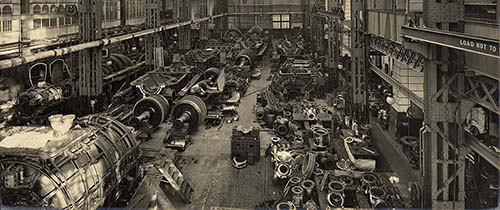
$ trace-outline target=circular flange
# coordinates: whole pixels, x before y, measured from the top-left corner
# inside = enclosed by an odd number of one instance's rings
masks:
[[[169,113],[170,109],[170,105],[167,99],[160,95],[151,95],[140,100],[135,104],[134,109],[134,116],[132,124],[136,125],[140,125],[140,119],[136,118],[140,116],[145,112],[149,111],[150,112],[148,120],[148,124],[154,127],[157,127],[168,118]]]
[[[188,113],[190,117],[188,121],[190,128],[194,128],[198,125],[203,123],[207,115],[207,108],[205,102],[200,98],[193,95],[189,95],[182,98],[178,101],[176,105],[173,109],[172,114],[173,119],[176,119],[180,117],[185,113]],[[182,124],[174,123],[174,127],[178,128],[182,127]]]

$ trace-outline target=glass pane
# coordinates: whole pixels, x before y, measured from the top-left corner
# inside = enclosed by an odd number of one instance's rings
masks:
[[[281,29],[281,23],[279,22],[273,22],[273,29]]]
[[[42,27],[44,27],[44,28],[49,26],[49,19],[43,19],[42,22]]]
[[[281,21],[281,16],[279,15],[273,15],[272,18],[273,21]]]
[[[282,22],[282,29],[289,29],[290,27],[290,23],[288,22]]]
[[[288,15],[281,15],[281,20],[284,21],[289,21],[290,20],[290,16]]]
[[[33,21],[34,25],[34,29],[42,28],[41,27],[41,19],[34,19]]]
[[[50,25],[51,27],[56,26],[57,26],[57,18],[51,18],[50,21]]]

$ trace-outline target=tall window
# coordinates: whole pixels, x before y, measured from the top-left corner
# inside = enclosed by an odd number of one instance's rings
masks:
[[[3,21],[3,25],[2,29],[3,28],[2,32],[8,32],[12,31],[12,20],[5,20]]]
[[[50,17],[49,22],[50,27],[54,27],[57,26],[57,18],[51,18]]]
[[[290,15],[273,15],[272,17],[273,25],[273,29],[289,29],[290,27]]]
[[[42,27],[42,19],[34,19],[33,21],[34,29],[38,29]]]
[[[105,0],[104,3],[104,12],[105,10],[104,16],[104,20],[111,20],[118,19],[118,1],[116,0]]]
[[[5,20],[1,21],[0,22],[2,22],[2,27],[0,28],[0,32],[8,32],[12,31],[12,20]],[[8,5],[1,8],[0,14],[3,16],[12,16],[12,7]]]

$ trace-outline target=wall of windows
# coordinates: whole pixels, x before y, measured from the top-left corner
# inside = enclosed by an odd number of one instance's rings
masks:
[[[145,5],[143,1],[144,0],[129,0],[128,2],[127,0],[128,6],[128,17],[131,18],[141,18],[145,16]]]
[[[104,12],[104,20],[106,21],[111,20],[115,20],[119,19],[119,5],[118,0],[104,0],[104,6],[103,4]]]
[[[290,29],[290,15],[272,15],[272,28],[275,29]]]
[[[33,20],[33,29],[49,28],[53,27],[73,25],[76,24],[75,17],[68,16],[64,15],[64,17],[59,17],[55,16],[58,15],[60,11],[64,11],[66,6],[61,4],[62,5],[42,5],[36,4],[38,5],[33,5],[32,10],[34,15],[53,15],[53,17],[48,17],[38,18],[35,16]]]
[[[0,32],[9,32],[13,31],[12,22],[13,21],[8,19],[6,20],[0,21]],[[0,5],[0,16],[12,17],[13,13],[13,9],[11,5]]]

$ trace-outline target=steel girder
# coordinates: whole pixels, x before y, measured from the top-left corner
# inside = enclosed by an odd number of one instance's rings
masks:
[[[450,93],[466,100],[469,100],[495,113],[500,115],[499,96],[499,85],[498,81],[496,81],[490,78],[482,76],[466,76],[465,79],[465,86],[466,92],[459,95],[457,92]]]
[[[418,71],[421,72],[423,71],[424,60],[424,56],[410,49],[405,48],[404,46],[398,43],[381,37],[375,36],[371,36],[370,41],[370,46],[374,49],[383,53],[403,63],[405,63],[409,66]]]
[[[186,51],[191,49],[191,25],[185,25],[187,26],[180,27],[179,30],[179,48],[182,50],[186,50]],[[179,16],[182,21],[187,21],[191,20],[191,12],[192,0],[180,0]]]
[[[103,93],[102,53],[102,46],[91,48],[79,51],[79,79],[78,77],[79,94],[82,96],[96,97]],[[102,1],[88,0],[80,0],[78,9],[79,13],[80,26],[81,42],[84,43],[91,42],[97,40],[102,39]]]
[[[425,112],[424,121],[429,132],[424,136],[423,145],[424,151],[423,155],[424,185],[424,208],[443,209],[465,209],[465,161],[466,149],[464,140],[465,132],[456,116],[463,116],[460,99],[451,94],[452,90],[461,95],[465,93],[464,63],[458,64],[450,61],[464,61],[464,53],[431,42],[428,48],[428,52],[424,67],[425,90],[424,91]],[[463,19],[464,0],[455,1],[424,1],[424,23],[429,27],[447,31]]]
[[[341,9],[343,5],[341,1],[335,0],[330,3],[331,8],[336,8],[336,12],[324,11],[318,11],[318,14],[325,18],[328,25],[328,43],[327,41],[328,48],[326,66],[332,69],[337,69],[337,67],[340,63],[341,51],[341,46],[343,35],[344,19],[345,19],[343,10]]]
[[[164,66],[163,56],[162,49],[160,41],[161,40],[160,33],[149,34],[149,35],[145,36],[145,55],[146,65],[149,71],[151,71],[160,67]],[[162,8],[161,1],[157,0],[146,0],[145,4],[145,12],[146,16],[145,21],[147,28],[156,28],[160,27],[160,9]]]
[[[368,62],[369,62],[366,32],[367,30],[367,24],[366,0],[351,0],[351,53],[352,57],[351,70],[352,102],[354,110],[360,114],[363,113],[363,119],[359,120],[368,120],[367,97],[367,82]],[[361,114],[356,116],[361,117]]]
[[[403,84],[384,72],[384,71],[380,69],[374,65],[370,64],[370,70],[375,73],[382,78],[387,82],[393,86],[396,87],[406,95],[410,98],[410,99],[415,105],[423,110],[424,108],[424,102],[422,98],[417,95],[412,91],[405,86]]]
[[[500,59],[500,40],[488,39],[489,38],[476,37],[460,33],[445,31],[438,30],[426,28],[420,28],[404,26],[402,28],[403,37],[422,42],[429,43],[441,46],[482,55]]]

